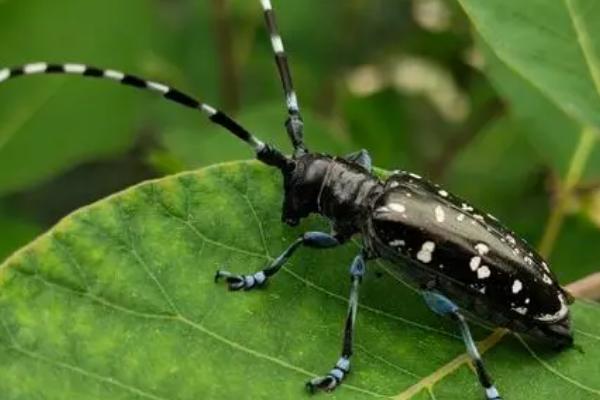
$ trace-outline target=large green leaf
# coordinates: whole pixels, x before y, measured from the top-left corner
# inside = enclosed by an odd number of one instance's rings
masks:
[[[234,294],[213,282],[214,270],[223,266],[237,272],[256,270],[270,260],[304,229],[328,229],[324,222],[313,218],[296,230],[280,224],[281,183],[277,173],[255,163],[231,163],[146,183],[77,212],[0,266],[0,393],[3,399],[254,399],[308,399],[302,383],[314,375],[326,372],[337,358],[349,284],[347,267],[359,248],[354,243],[329,251],[302,250],[265,290]],[[438,398],[481,399],[481,393],[471,371],[462,357],[455,374],[453,368],[440,368],[464,352],[453,325],[429,312],[418,295],[386,272],[381,280],[370,272],[362,287],[354,368],[346,383],[329,398],[359,399],[377,397],[428,398],[428,391],[439,394]],[[487,353],[489,365],[507,399],[599,398],[600,307],[577,303],[573,308],[578,344],[584,352],[573,350],[556,355],[536,347],[527,348],[507,339]],[[368,268],[391,272],[390,266],[372,262]],[[489,332],[478,330],[477,337],[487,336]]]
[[[518,122],[520,126],[520,133],[533,144],[535,149],[547,164],[562,176],[566,175],[574,151],[579,141],[582,128],[578,123],[566,114],[551,101],[538,89],[528,81],[508,67],[496,55],[483,41],[479,40],[480,48],[485,56],[485,71],[499,91],[510,104],[510,113]],[[596,146],[586,164],[586,177],[596,176],[600,170],[600,146]]]
[[[514,0],[458,0],[471,19],[476,29],[504,63],[532,85],[566,114],[583,125],[600,126],[600,27],[596,17],[600,11],[600,3],[594,0],[563,0],[555,1],[533,0],[526,1]]]

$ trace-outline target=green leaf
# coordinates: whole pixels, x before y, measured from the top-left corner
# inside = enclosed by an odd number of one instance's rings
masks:
[[[485,57],[485,71],[499,91],[511,105],[509,111],[512,117],[518,121],[520,134],[524,135],[534,146],[536,151],[546,164],[554,169],[562,176],[566,174],[573,153],[578,143],[581,126],[567,115],[528,81],[506,66],[482,40],[478,40],[481,49]],[[586,164],[586,176],[593,177],[600,171],[600,147],[596,146]]]
[[[552,1],[534,0],[525,2],[518,0],[491,0],[487,1],[467,0],[459,0],[478,32],[501,60],[511,69],[528,82],[566,114],[583,125],[600,127],[600,35],[600,25],[596,23],[596,16],[600,10],[600,3],[594,0],[570,0]]]
[[[281,183],[278,173],[253,162],[225,164],[146,183],[76,212],[0,266],[0,391],[3,399],[152,399],[308,399],[302,384],[313,375],[327,372],[338,358],[349,283],[347,276],[349,264],[359,248],[355,242],[334,250],[318,251],[303,248],[265,290],[231,293],[213,282],[214,270],[224,266],[239,273],[260,269],[304,230],[329,228],[322,220],[313,217],[296,230],[280,223]],[[365,399],[379,396],[405,398],[402,394],[411,387],[418,394],[412,398],[428,398],[427,387],[442,398],[480,399],[482,394],[470,369],[463,361],[451,376],[439,368],[465,352],[452,323],[429,313],[420,296],[388,273],[380,280],[371,272],[365,279],[361,292],[353,371],[344,385],[328,398]],[[535,356],[512,340],[505,340],[489,352],[488,364],[506,398],[590,398],[599,395],[600,307],[577,303],[573,308],[578,343],[584,352],[573,350],[552,356],[535,347]],[[369,270],[393,271],[391,266],[372,262]],[[486,337],[489,332],[477,329],[478,338]]]

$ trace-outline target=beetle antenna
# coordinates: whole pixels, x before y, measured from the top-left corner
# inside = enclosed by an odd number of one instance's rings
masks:
[[[233,119],[226,114],[205,103],[200,102],[193,97],[169,86],[118,71],[79,64],[68,63],[64,64],[51,64],[40,62],[27,64],[12,68],[0,69],[0,83],[20,76],[40,74],[71,74],[94,78],[102,78],[115,81],[128,86],[152,91],[161,94],[164,98],[183,106],[202,111],[210,121],[222,127],[252,147],[257,154],[258,159],[270,165],[276,166],[281,169],[286,163],[287,158],[273,147],[266,145]]]
[[[274,11],[270,0],[261,0],[261,4],[263,9],[267,28],[269,34],[274,55],[280,78],[282,83],[288,111],[288,117],[285,123],[287,131],[295,151],[294,154],[295,157],[307,152],[304,142],[303,133],[303,120],[301,116],[296,93],[293,86],[293,83],[287,57],[280,34],[279,34]]]

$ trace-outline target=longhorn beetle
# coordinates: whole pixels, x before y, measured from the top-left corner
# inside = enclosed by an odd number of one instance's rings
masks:
[[[272,146],[264,143],[224,113],[174,88],[117,71],[78,64],[33,63],[13,68],[0,69],[0,82],[20,76],[39,74],[71,74],[113,80],[126,85],[157,92],[165,98],[184,106],[201,111],[214,123],[221,126],[251,147],[259,161],[282,172],[284,195],[281,220],[292,227],[313,212],[331,221],[331,233],[305,232],[268,266],[257,272],[241,275],[221,270],[216,272],[215,281],[224,278],[231,290],[250,289],[262,286],[277,273],[294,252],[302,246],[320,249],[331,248],[344,244],[355,234],[362,235],[362,248],[350,266],[351,285],[341,355],[335,365],[326,375],[312,379],[306,385],[311,392],[320,389],[333,391],[349,373],[360,284],[365,273],[367,261],[382,258],[394,263],[399,271],[421,288],[426,304],[436,313],[456,321],[487,399],[501,399],[485,367],[472,337],[464,315],[465,311],[485,322],[527,334],[558,348],[570,347],[573,342],[568,305],[571,297],[558,283],[548,265],[534,249],[490,215],[474,208],[463,200],[413,173],[396,171],[383,181],[373,174],[370,154],[365,150],[342,157],[310,152],[303,141],[303,123],[284,48],[270,0],[261,0],[262,7],[286,101],[288,115],[284,126],[295,150],[292,156],[287,156]]]

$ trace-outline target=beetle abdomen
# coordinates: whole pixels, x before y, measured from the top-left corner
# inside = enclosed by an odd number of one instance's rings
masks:
[[[525,242],[491,216],[480,212],[459,198],[413,174],[397,173],[387,179],[384,192],[375,202],[370,223],[375,249],[380,255],[393,261],[406,261],[423,270],[428,284],[446,280],[452,283],[436,285],[439,290],[456,286],[470,299],[462,299],[464,304],[483,303],[490,309],[500,313],[522,330],[529,330],[541,325],[564,324],[570,316],[565,295],[545,261]],[[485,319],[489,314],[473,308],[474,313]],[[568,326],[565,334],[570,337]]]

